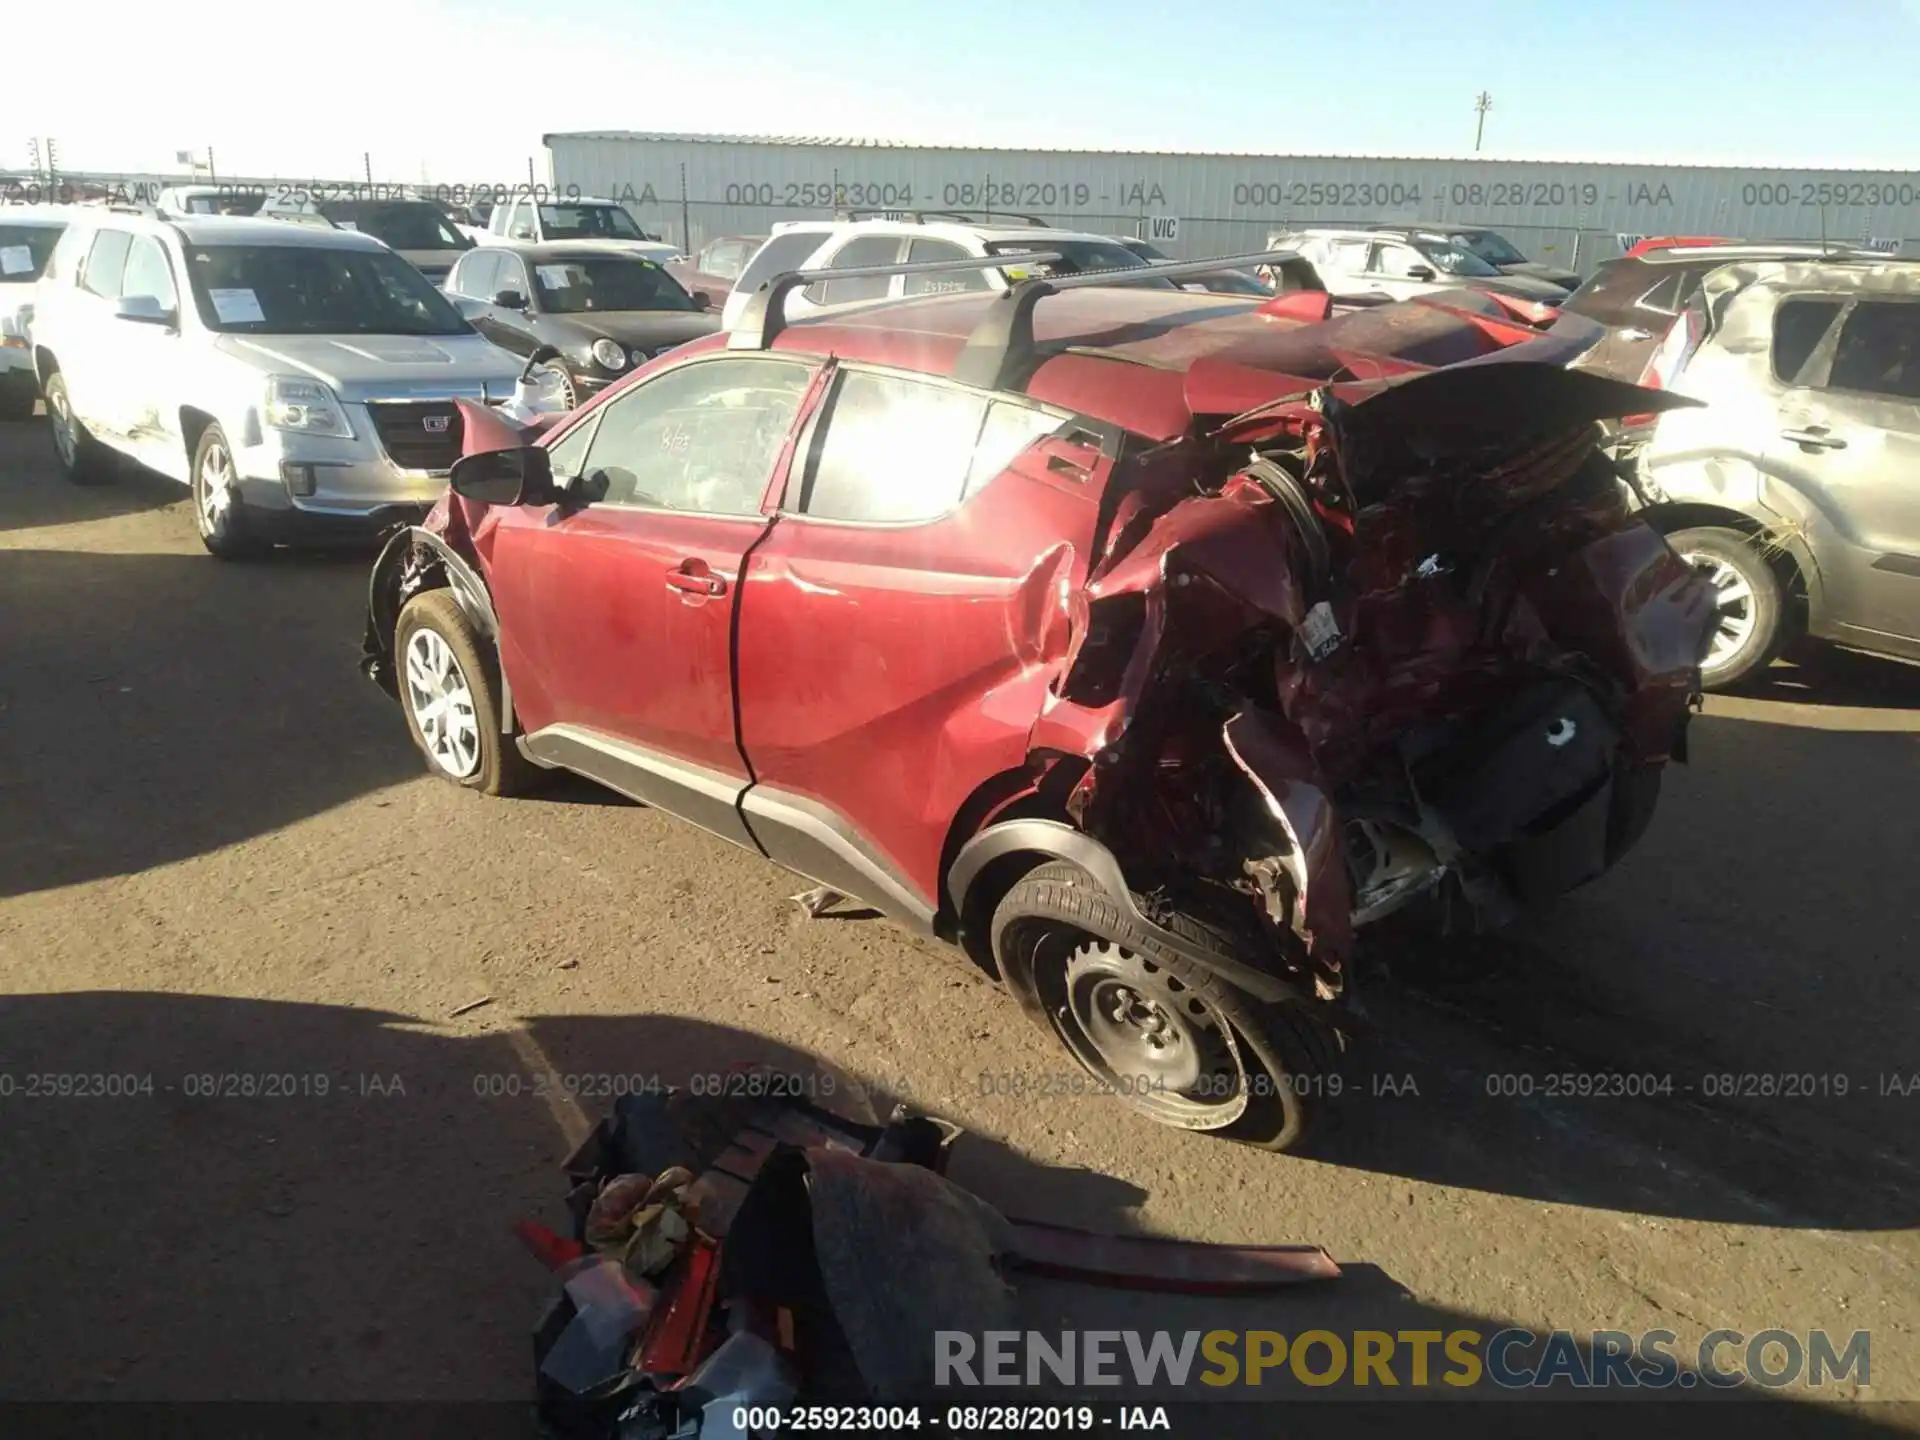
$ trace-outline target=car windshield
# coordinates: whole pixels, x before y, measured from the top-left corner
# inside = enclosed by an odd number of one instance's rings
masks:
[[[692,311],[697,308],[691,296],[661,267],[641,257],[578,257],[556,262],[537,262],[532,266],[540,310],[561,314],[615,311]]]
[[[1115,242],[1041,239],[1034,241],[991,241],[985,246],[989,254],[1010,256],[1023,253],[1050,252],[1061,255],[1061,261],[1016,268],[1027,274],[1045,276],[1123,269],[1136,270],[1149,268],[1149,262],[1124,245]],[[1172,280],[1157,277],[1149,282],[1137,282],[1134,288],[1178,289]],[[1007,268],[1010,278],[1017,278],[1011,265]]]
[[[43,271],[54,248],[64,229],[63,225],[24,225],[0,223],[0,283],[23,283],[37,279]]]
[[[648,238],[626,210],[616,204],[543,204],[538,207],[543,237],[548,240],[583,238],[613,238],[629,240],[644,240]]]
[[[1422,240],[1416,243],[1421,252],[1433,265],[1437,271],[1443,274],[1473,277],[1490,277],[1500,274],[1491,264],[1460,246],[1429,240]]]
[[[412,251],[463,250],[472,247],[438,208],[425,202],[391,202],[379,203],[348,202],[323,204],[320,208],[322,214],[338,227],[355,229],[374,236],[394,249]]]
[[[1502,236],[1494,232],[1483,231],[1449,235],[1448,240],[1453,246],[1465,250],[1493,267],[1525,263],[1527,258]]]
[[[449,336],[473,333],[449,300],[410,264],[391,252],[309,245],[224,245],[188,248],[188,271],[198,311],[209,330],[246,334],[368,334]]]

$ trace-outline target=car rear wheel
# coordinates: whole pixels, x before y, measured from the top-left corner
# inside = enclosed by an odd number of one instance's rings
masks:
[[[400,699],[410,733],[433,773],[460,786],[499,797],[529,790],[539,770],[526,760],[501,728],[502,689],[492,645],[479,635],[449,590],[439,588],[416,596],[402,609],[396,626],[394,652]]]
[[[1675,532],[1667,538],[1675,552],[1712,584],[1719,617],[1700,671],[1704,690],[1719,690],[1732,686],[1771,663],[1784,637],[1782,592],[1779,578],[1752,538],[1737,530],[1721,527],[1699,527]]]
[[[68,481],[77,484],[95,484],[110,479],[110,454],[91,434],[74,413],[63,373],[56,371],[47,377],[44,393],[50,432],[61,468]]]
[[[1169,949],[1142,928],[1077,865],[1044,863],[1013,886],[995,909],[990,929],[994,956],[1009,984],[1031,990],[1051,1032],[1093,1080],[1151,1119],[1178,1128],[1213,1133],[1274,1152],[1296,1149],[1315,1125],[1330,1089],[1337,1094],[1338,1036],[1315,1005],[1300,998],[1263,1002]],[[1188,915],[1174,914],[1165,925],[1196,947],[1232,957],[1228,939]]]
[[[202,433],[196,446],[191,473],[191,498],[198,532],[206,550],[217,559],[232,560],[252,558],[270,548],[257,537],[239,490],[238,473],[230,446],[219,424],[211,424]]]

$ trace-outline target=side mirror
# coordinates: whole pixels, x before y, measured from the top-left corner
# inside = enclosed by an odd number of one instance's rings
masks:
[[[704,291],[696,291],[691,293],[695,311],[706,311],[712,309],[712,297]]]
[[[523,310],[527,308],[528,302],[525,296],[515,290],[508,289],[497,292],[493,298],[492,303],[495,307],[517,310]]]
[[[1406,278],[1426,282],[1433,281],[1436,277],[1436,272],[1431,268],[1424,266],[1412,266],[1406,273]]]
[[[491,505],[516,505],[541,506],[553,504],[558,498],[547,449],[534,446],[464,455],[452,467],[449,482],[452,492],[464,498]]]
[[[164,326],[172,324],[175,317],[174,312],[166,308],[156,297],[148,295],[124,295],[114,301],[112,312],[115,318],[131,322]]]

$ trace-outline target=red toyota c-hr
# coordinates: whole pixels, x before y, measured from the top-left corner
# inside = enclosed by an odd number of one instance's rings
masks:
[[[784,295],[819,275],[780,276],[759,291],[738,328],[659,358],[535,438],[480,407],[464,406],[464,456],[427,523],[395,535],[373,571],[366,670],[394,696],[432,771],[465,787],[506,795],[556,767],[589,776],[969,950],[1086,1069],[1155,1120],[1283,1150],[1300,1141],[1340,1059],[1354,932],[1391,914],[1497,918],[1601,874],[1637,839],[1651,816],[1664,762],[1679,753],[1713,611],[1706,587],[1630,509],[1595,440],[1598,420],[1690,402],[1564,368],[1600,331],[1570,316],[1547,328],[1491,296],[1461,292],[1343,314],[1304,270],[1298,287],[1267,299],[1126,287],[1122,276],[1074,275],[830,312],[786,326]],[[1201,269],[1289,264],[1288,256],[1193,261]]]

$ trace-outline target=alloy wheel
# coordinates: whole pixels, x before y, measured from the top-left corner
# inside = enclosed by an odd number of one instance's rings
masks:
[[[1713,588],[1718,620],[1703,667],[1707,672],[1723,668],[1753,640],[1759,618],[1756,598],[1751,587],[1736,567],[1721,557],[1696,552],[1683,555],[1683,559],[1707,580]]]
[[[77,445],[70,405],[64,384],[50,387],[47,409],[55,447],[63,466],[71,470],[75,463]]]
[[[232,460],[225,446],[217,441],[207,447],[202,458],[197,513],[202,533],[209,536],[218,535],[226,525],[234,502],[235,474]]]
[[[466,779],[475,773],[481,763],[481,738],[472,688],[450,646],[438,632],[425,628],[415,631],[407,645],[405,672],[408,707],[429,757],[438,768],[454,779]]]

